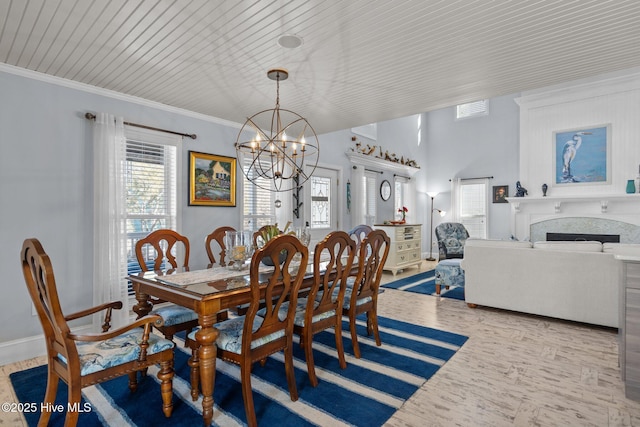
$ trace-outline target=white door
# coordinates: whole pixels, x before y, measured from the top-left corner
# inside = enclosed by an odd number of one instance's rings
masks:
[[[311,241],[308,248],[312,248],[330,232],[339,229],[338,208],[340,196],[339,189],[339,171],[335,169],[331,169],[322,167],[317,167],[313,174],[304,185],[305,200],[303,205],[304,209],[304,221],[308,223],[311,236]]]

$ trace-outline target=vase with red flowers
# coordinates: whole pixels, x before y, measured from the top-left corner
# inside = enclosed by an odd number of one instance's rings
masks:
[[[406,220],[406,214],[408,211],[408,210],[404,205],[403,207],[398,209],[398,211],[401,215],[402,217],[400,221],[401,224],[404,224]]]

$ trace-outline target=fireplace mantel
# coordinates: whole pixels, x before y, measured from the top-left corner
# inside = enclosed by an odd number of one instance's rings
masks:
[[[637,193],[633,194],[612,194],[592,195],[586,196],[582,195],[578,196],[554,196],[514,197],[506,198],[512,206],[515,212],[520,212],[524,205],[535,205],[544,209],[544,206],[553,207],[553,213],[560,213],[562,209],[563,205],[574,204],[591,204],[599,206],[601,212],[606,214],[610,202],[623,203],[640,203],[640,194]]]
[[[529,238],[532,234],[530,225],[544,221],[573,217],[604,219],[619,221],[640,226],[640,194],[632,194],[619,193],[615,194],[595,194],[585,195],[513,197],[507,198],[511,208],[511,233],[519,239]]]

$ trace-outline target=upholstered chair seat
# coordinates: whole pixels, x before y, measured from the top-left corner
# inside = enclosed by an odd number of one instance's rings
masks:
[[[102,341],[78,341],[76,345],[80,362],[80,374],[84,376],[116,366],[139,359],[141,350],[140,345],[143,339],[143,332],[141,328],[140,330],[129,331],[115,337]],[[152,355],[174,347],[174,343],[155,334],[150,334],[148,341],[147,355]],[[64,356],[59,354],[58,357],[66,363]]]
[[[160,306],[152,310],[150,314],[158,315],[162,317],[165,327],[174,326],[198,320],[198,315],[193,310],[173,304],[164,306]]]

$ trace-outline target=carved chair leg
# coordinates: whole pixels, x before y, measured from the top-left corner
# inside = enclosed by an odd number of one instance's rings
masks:
[[[342,370],[346,368],[346,362],[344,353],[344,349],[342,337],[342,331],[341,318],[337,318],[336,326],[334,327],[335,331],[336,349],[338,354],[339,360],[339,364]]]
[[[134,371],[128,374],[129,379],[129,383],[128,385],[131,393],[136,392],[138,383],[137,378],[137,373],[138,372]]]
[[[353,348],[354,356],[359,359],[361,356],[357,338],[356,325],[355,321],[355,317],[349,319],[352,344]]]
[[[247,420],[248,427],[257,427],[257,421],[255,413],[254,403],[252,394],[251,377],[251,363],[250,359],[246,358],[242,361],[241,368],[241,380],[242,392]]]
[[[367,313],[368,323],[370,326],[372,330],[372,332],[375,338],[376,344],[377,346],[381,346],[381,341],[379,333],[377,317],[377,313],[375,311],[371,311]]]
[[[68,411],[65,420],[65,426],[76,426],[78,420],[79,414],[78,409],[80,408],[81,396],[81,388],[79,385],[75,386],[69,384],[68,393],[68,399],[69,405],[77,409],[74,411]]]
[[[168,360],[161,362],[161,368],[157,375],[158,378],[161,382],[161,393],[163,404],[163,413],[168,418],[171,416],[173,407],[172,396],[173,398],[173,383],[174,371],[172,366],[174,361]]]
[[[298,401],[298,394],[296,384],[294,368],[292,343],[290,339],[287,347],[284,351],[285,355],[285,368],[288,385],[291,401]],[[317,378],[316,381],[317,384]]]
[[[198,347],[196,343],[191,343],[190,345],[192,352],[192,356],[188,359],[188,364],[190,367],[190,373],[191,393],[192,401],[197,401],[199,394],[199,380],[200,374],[199,370]]]
[[[57,392],[59,382],[59,378],[53,373],[51,366],[51,361],[49,362],[47,384],[45,395],[43,401],[44,404],[50,404],[50,406],[53,406]],[[48,425],[52,411],[42,411],[41,414],[38,425]]]
[[[312,342],[313,335],[308,330],[306,334],[301,334],[300,338],[300,342],[303,346],[307,365],[308,376],[313,387],[317,387],[318,383],[318,380],[316,375],[314,361],[313,357]],[[287,371],[289,366],[286,366]]]

